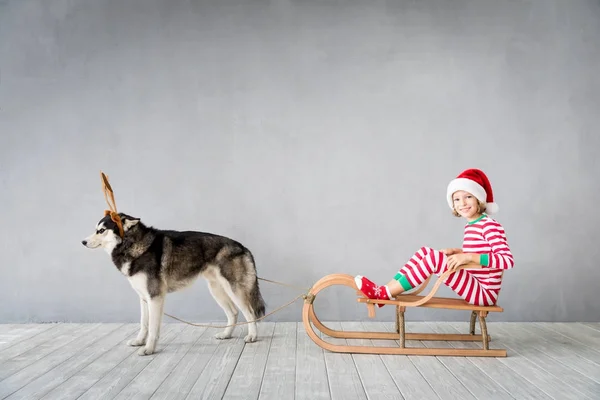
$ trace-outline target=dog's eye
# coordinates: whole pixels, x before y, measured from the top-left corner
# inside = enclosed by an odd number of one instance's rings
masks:
[[[100,228],[102,229],[98,230],[98,233],[103,233],[105,230],[105,228]]]

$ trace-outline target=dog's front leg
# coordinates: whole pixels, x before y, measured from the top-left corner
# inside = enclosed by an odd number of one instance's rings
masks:
[[[136,338],[131,340],[126,343],[130,346],[143,346],[146,342],[148,332],[149,320],[148,303],[140,296],[140,307],[141,311],[140,324],[140,330]]]
[[[138,355],[149,355],[154,353],[158,339],[160,335],[160,328],[162,319],[164,303],[164,295],[158,295],[151,298],[148,303],[148,310],[149,318],[148,333],[145,346],[138,351]]]

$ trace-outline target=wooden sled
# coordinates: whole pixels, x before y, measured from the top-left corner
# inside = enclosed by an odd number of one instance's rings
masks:
[[[397,296],[394,300],[370,300],[358,291],[353,276],[345,274],[334,274],[328,275],[316,282],[306,296],[302,314],[304,327],[311,339],[319,346],[328,351],[344,353],[381,354],[446,356],[491,357],[506,357],[506,349],[489,349],[489,343],[491,339],[487,332],[486,319],[489,312],[503,312],[501,306],[477,306],[469,304],[464,299],[434,297],[435,292],[450,272],[448,271],[439,277],[431,292],[426,296],[418,295],[428,284],[430,277],[415,291]],[[396,305],[396,332],[381,332],[339,331],[328,328],[318,319],[314,311],[313,304],[315,297],[321,290],[334,285],[349,286],[358,293],[358,303],[365,303],[368,309],[369,317],[373,318],[375,314],[375,304]],[[404,314],[407,307],[420,307],[465,310],[471,311],[470,330],[469,334],[413,333],[406,333]],[[338,345],[327,342],[313,331],[313,325],[321,332],[333,338],[356,339],[386,339],[399,341],[399,347],[380,347],[353,345]],[[435,341],[482,341],[483,349],[441,348],[422,348],[406,346],[406,340]],[[479,318],[480,334],[475,334],[475,321]],[[470,268],[467,264],[458,269]]]

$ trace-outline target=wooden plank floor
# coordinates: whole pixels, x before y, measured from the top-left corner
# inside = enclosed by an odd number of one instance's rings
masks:
[[[309,339],[301,323],[280,323],[264,322],[259,324],[260,341],[252,344],[243,343],[244,330],[237,328],[231,340],[221,341],[212,338],[218,330],[195,327],[179,323],[164,323],[157,354],[144,357],[137,356],[136,348],[126,346],[125,342],[136,335],[138,324],[0,324],[0,399],[341,399],[600,399],[600,323],[488,323],[493,347],[502,347],[508,350],[508,358],[429,357],[330,353],[321,349]],[[407,322],[407,332],[423,332],[464,333],[468,331],[468,323]],[[331,328],[346,330],[393,330],[393,323],[369,322],[327,322]],[[479,343],[461,342],[411,342],[410,346],[471,348],[480,347]],[[379,346],[398,346],[394,341],[325,338],[331,342]]]

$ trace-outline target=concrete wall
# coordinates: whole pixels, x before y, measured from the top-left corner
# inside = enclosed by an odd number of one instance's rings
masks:
[[[110,176],[119,209],[160,228],[203,230],[232,236],[254,251],[260,276],[306,287],[329,273],[364,274],[381,283],[388,281],[419,246],[444,247],[461,245],[463,221],[452,217],[444,199],[447,182],[465,168],[478,167],[488,172],[501,210],[496,219],[505,226],[517,266],[506,273],[500,301],[506,312],[491,318],[500,321],[600,321],[598,208],[600,77],[600,4],[595,1],[325,1],[64,0],[0,0],[0,202],[2,210],[0,300],[0,322],[51,321],[138,321],[139,306],[136,294],[112,265],[106,252],[86,250],[79,242],[93,230],[106,207],[98,177],[101,169]],[[170,296],[164,311],[185,318],[202,321],[225,320],[202,280],[187,290]],[[317,299],[315,306],[323,320],[366,320],[366,309],[356,303],[353,289],[335,288]],[[299,293],[261,282],[269,312]],[[468,314],[419,309],[408,313],[409,320],[466,320]],[[300,321],[301,301],[269,318],[274,321]],[[391,321],[394,310],[383,307],[376,318]],[[446,287],[439,295],[453,295]]]

